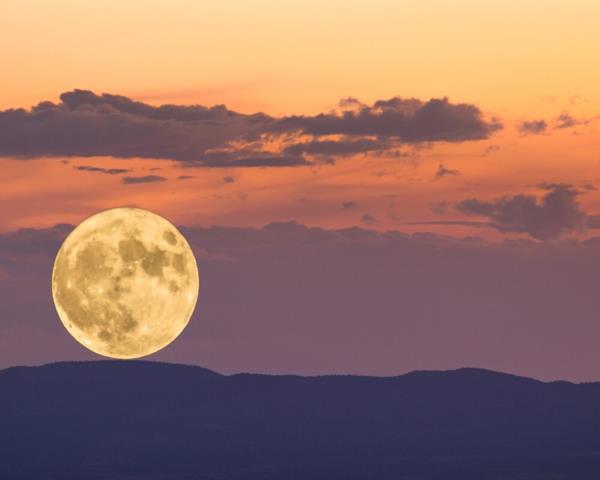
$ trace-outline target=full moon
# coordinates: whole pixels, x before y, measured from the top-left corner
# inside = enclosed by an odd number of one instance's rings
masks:
[[[52,274],[52,295],[59,317],[67,331],[80,343],[94,352],[108,357],[128,359],[149,355],[163,348],[174,340],[185,328],[194,310],[199,290],[199,277],[196,262],[189,244],[176,227],[160,216],[145,210],[134,208],[117,208],[100,212],[84,220],[68,236],[57,253]]]

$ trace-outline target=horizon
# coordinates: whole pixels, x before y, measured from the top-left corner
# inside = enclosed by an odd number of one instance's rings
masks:
[[[115,207],[136,207],[156,213],[178,227],[191,246],[200,272],[200,295],[186,330],[151,359],[199,365],[221,372],[247,371],[317,375],[324,373],[386,376],[416,370],[447,370],[469,365],[543,380],[600,381],[599,321],[600,211],[600,66],[597,61],[599,4],[576,0],[572,3],[456,0],[341,2],[253,0],[210,3],[183,0],[79,3],[7,0],[0,25],[11,48],[1,54],[6,67],[0,82],[0,301],[0,367],[97,358],[70,337],[57,316],[51,289],[52,263],[69,230],[96,213]],[[110,336],[104,329],[88,345]]]
[[[48,367],[56,367],[68,365],[107,364],[140,364],[163,365],[196,369],[223,377],[230,377],[246,375],[264,377],[284,377],[314,379],[334,377],[370,378],[377,379],[395,379],[418,374],[447,374],[478,373],[529,380],[544,384],[559,384],[582,385],[600,384],[600,380],[593,381],[574,381],[562,379],[543,379],[502,371],[483,368],[475,366],[465,366],[447,369],[439,369],[411,370],[396,374],[382,375],[364,375],[349,373],[329,373],[303,374],[280,372],[241,371],[229,372],[221,372],[196,364],[181,363],[140,358],[141,359],[127,359],[99,358],[98,359],[64,360],[40,364],[16,365],[0,368],[0,373],[13,369],[34,369]]]

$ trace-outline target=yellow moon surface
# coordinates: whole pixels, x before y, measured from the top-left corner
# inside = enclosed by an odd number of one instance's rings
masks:
[[[117,208],[100,212],[84,220],[68,236],[57,253],[52,274],[52,295],[59,316],[67,331],[80,343],[94,352],[109,357],[125,359],[142,357],[158,351],[173,341],[185,328],[194,310],[199,291],[199,276],[196,262],[189,244],[176,227],[160,216],[146,210],[134,208]]]

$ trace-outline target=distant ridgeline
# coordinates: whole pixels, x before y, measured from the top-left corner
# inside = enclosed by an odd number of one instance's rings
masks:
[[[600,384],[545,383],[515,376],[474,369],[439,372],[416,372],[398,377],[381,378],[348,376],[301,377],[241,374],[225,376],[197,367],[146,362],[106,362],[58,363],[40,367],[19,367],[0,371],[0,479],[32,479],[59,480],[132,479],[288,479],[292,480],[333,479],[497,480],[502,479],[600,479]]]

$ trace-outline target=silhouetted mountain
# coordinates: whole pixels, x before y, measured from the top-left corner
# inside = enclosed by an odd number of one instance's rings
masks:
[[[57,363],[40,367],[18,367],[0,371],[0,479],[117,479],[299,479],[442,479],[446,480],[495,479],[600,479],[600,384],[546,383],[516,376],[475,369],[440,372],[415,372],[397,377],[324,376],[320,377],[276,376],[245,374],[225,376],[197,367],[137,361]]]

